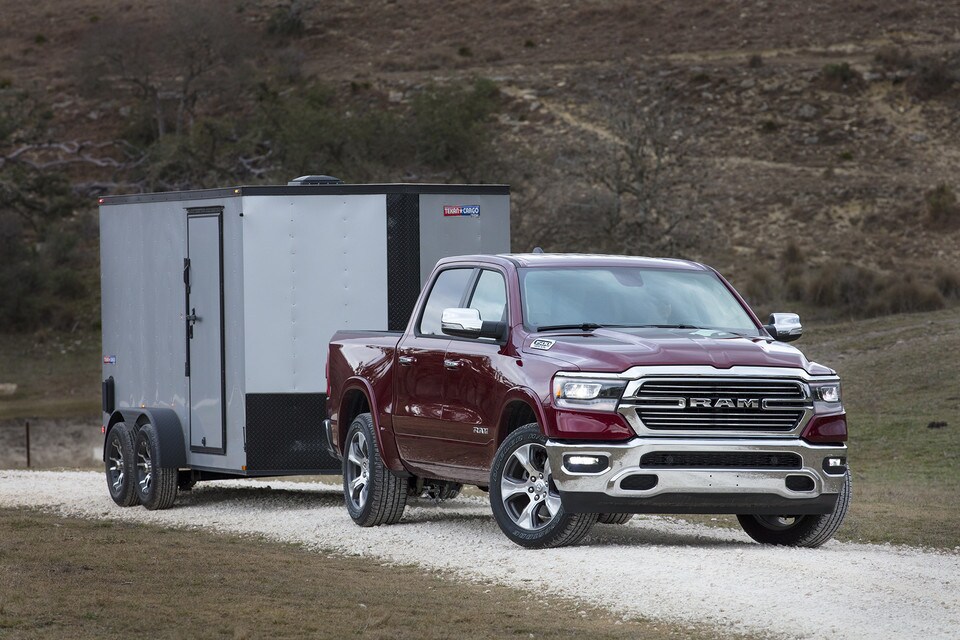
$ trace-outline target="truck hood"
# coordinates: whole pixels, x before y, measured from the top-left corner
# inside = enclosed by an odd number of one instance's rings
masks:
[[[545,332],[532,334],[524,340],[523,351],[530,356],[538,355],[567,362],[582,371],[614,372],[619,373],[635,366],[711,366],[721,370],[737,366],[801,368],[813,375],[831,375],[833,371],[816,363],[808,361],[798,349],[788,345],[759,338],[745,338],[724,332],[707,330],[655,329],[618,330],[601,328],[590,332]]]

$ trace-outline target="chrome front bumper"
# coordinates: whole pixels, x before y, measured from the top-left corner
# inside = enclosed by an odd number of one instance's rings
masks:
[[[825,458],[846,458],[847,446],[812,445],[796,438],[768,439],[749,441],[742,439],[637,438],[625,443],[563,443],[549,440],[546,444],[554,482],[561,493],[564,506],[570,512],[712,513],[830,513],[844,482],[844,470],[828,474],[824,469]],[[765,468],[761,469],[711,468],[641,467],[641,456],[653,452],[798,454],[802,461],[800,469]],[[592,473],[571,471],[564,464],[564,457],[571,454],[608,456],[609,464],[605,470]],[[638,474],[656,476],[656,485],[648,489],[631,489],[620,486],[624,479]],[[803,476],[814,483],[808,490],[796,491],[787,487],[787,476]]]

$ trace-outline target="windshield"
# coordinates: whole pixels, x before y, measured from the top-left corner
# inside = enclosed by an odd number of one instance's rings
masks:
[[[549,327],[564,328],[582,326],[586,329],[598,326],[687,328],[716,330],[751,336],[763,335],[734,296],[712,272],[625,267],[589,267],[585,268],[529,268],[520,270],[520,277],[524,323],[529,330],[545,330]]]

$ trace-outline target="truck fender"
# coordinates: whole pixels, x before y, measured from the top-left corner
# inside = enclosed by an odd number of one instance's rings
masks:
[[[520,387],[514,387],[506,393],[500,413],[500,419],[497,426],[496,443],[498,447],[507,436],[510,416],[512,406],[521,401],[532,410],[541,431],[545,433],[546,419],[542,401],[530,388]]]
[[[158,466],[166,468],[180,468],[186,466],[186,450],[183,429],[179,418],[174,410],[166,408],[123,408],[115,411],[111,416],[106,429],[106,435],[118,422],[122,422],[139,427],[147,423],[152,424],[156,430],[159,437],[159,455]]]
[[[359,377],[351,377],[345,381],[340,395],[341,399],[338,409],[338,445],[343,454],[344,441],[350,425],[342,419],[345,407],[343,401],[350,391],[360,390],[366,397],[374,427],[378,446],[382,460],[389,470],[406,475],[407,471],[403,466],[392,430],[382,423],[380,409],[373,388],[367,380]]]

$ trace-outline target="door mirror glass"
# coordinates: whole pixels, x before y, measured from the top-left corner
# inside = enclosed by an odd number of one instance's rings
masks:
[[[801,337],[803,330],[800,320],[799,315],[792,313],[774,313],[769,316],[768,324],[763,326],[774,339],[784,342],[789,342],[797,339]]]

